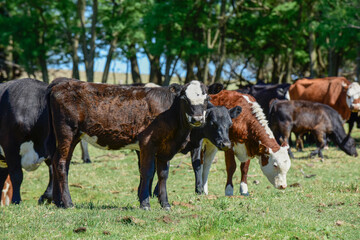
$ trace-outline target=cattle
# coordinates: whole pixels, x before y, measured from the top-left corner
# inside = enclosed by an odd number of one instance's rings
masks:
[[[13,192],[12,185],[10,180],[10,176],[8,175],[3,186],[0,199],[1,201],[0,205],[3,206],[9,205],[11,203]],[[0,168],[7,168],[7,164],[6,163],[2,151],[0,147]]]
[[[327,105],[303,100],[298,100],[286,101],[276,100],[272,103],[270,115],[270,127],[273,131],[278,142],[288,141],[291,131],[300,136],[305,133],[310,132],[315,136],[317,144],[317,149],[310,153],[311,157],[318,155],[323,161],[323,156],[322,151],[326,144],[328,135],[346,154],[353,156],[357,156],[356,148],[354,139],[347,135],[342,124],[342,119],[338,112]]]
[[[259,84],[246,86],[242,89],[236,90],[239,92],[245,94],[249,94],[253,96],[256,100],[259,105],[261,106],[266,117],[268,120],[269,110],[269,104],[271,100],[276,98],[281,100],[284,99],[290,99],[289,94],[288,89],[289,91],[290,84],[286,83],[282,84]]]
[[[358,128],[360,128],[360,120],[359,113],[357,112],[352,112],[349,119],[348,119],[347,123],[349,124],[348,135],[350,135],[353,128],[356,122],[357,129]]]
[[[0,168],[0,189],[2,189],[5,180],[9,173],[11,181],[7,182],[13,185],[14,192],[12,202],[17,203],[21,202],[20,188],[23,178],[22,168],[28,171],[32,171],[37,169],[43,160],[48,159],[47,164],[50,165],[50,157],[55,149],[55,141],[49,121],[49,111],[47,103],[46,94],[47,84],[34,79],[19,79],[0,84],[0,151],[3,147],[3,156],[8,167],[4,168]],[[50,202],[52,198],[52,170],[49,166],[50,179],[47,190],[39,199],[39,204],[47,200]],[[84,162],[91,162],[87,152],[83,151]]]
[[[150,209],[149,196],[149,184],[156,167],[159,183],[159,202],[164,209],[170,209],[167,196],[166,185],[169,167],[169,160],[187,144],[192,128],[199,127],[204,124],[208,98],[205,85],[197,81],[193,81],[183,86],[175,85],[169,88],[174,94],[167,89],[161,88],[125,87],[103,84],[97,84],[66,80],[53,83],[49,92],[50,106],[53,125],[57,143],[56,151],[52,159],[54,171],[54,181],[53,198],[56,205],[65,208],[73,206],[68,186],[68,174],[71,157],[75,146],[82,139],[86,139],[90,143],[101,148],[110,149],[130,148],[140,150],[140,189],[138,195],[141,209]],[[167,110],[163,111],[165,103],[169,105]]]
[[[328,105],[337,111],[345,121],[349,119],[352,111],[356,112],[360,110],[360,86],[357,82],[352,83],[343,77],[326,77],[328,78],[310,79],[300,79],[290,86],[289,91],[291,101],[292,100],[305,100],[322,103]]]
[[[285,189],[287,186],[286,176],[291,164],[290,159],[287,152],[288,146],[284,145],[280,146],[276,141],[270,128],[268,127],[266,118],[260,106],[252,96],[234,91],[223,90],[217,94],[210,95],[212,104],[216,106],[224,106],[229,109],[239,105],[242,109],[242,113],[238,117],[233,119],[233,124],[229,131],[229,136],[232,143],[232,149],[225,151],[225,158],[227,174],[227,181],[225,189],[225,195],[233,195],[233,187],[232,178],[236,168],[235,156],[241,161],[241,171],[242,175],[240,187],[240,193],[243,195],[248,195],[247,178],[247,172],[251,158],[255,157],[259,159],[260,168],[269,181],[278,189]],[[202,186],[197,186],[197,192],[208,194],[208,176],[211,164],[218,149],[208,141],[204,141],[203,146],[195,150],[199,153],[201,150],[203,154],[203,167],[193,171],[201,171],[195,176],[202,176],[202,180],[195,180],[202,182]],[[198,158],[199,154],[192,156]]]
[[[210,141],[217,149],[225,151],[231,147],[231,142],[229,138],[229,130],[232,124],[232,119],[236,118],[240,114],[242,110],[241,106],[236,106],[229,110],[222,106],[212,106],[207,109],[206,116],[206,120],[203,126],[198,128],[194,128],[191,132],[190,136],[190,140],[187,144],[185,148],[180,152],[183,154],[187,154],[189,151],[193,155],[200,154],[200,152],[196,150],[202,145],[202,141]],[[192,158],[192,164],[195,174],[200,174],[201,162],[200,155],[197,157]],[[201,180],[201,176],[196,176],[195,192],[199,194],[203,193],[199,190],[202,184]],[[158,184],[157,184],[154,191],[154,195],[157,196],[158,194]]]

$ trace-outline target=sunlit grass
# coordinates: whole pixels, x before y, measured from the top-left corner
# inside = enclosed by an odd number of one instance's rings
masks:
[[[34,172],[25,172],[22,193],[23,203],[0,209],[0,239],[97,239],[102,238],[127,239],[281,239],[360,239],[360,170],[358,158],[350,157],[333,146],[324,151],[325,159],[323,163],[317,158],[311,159],[307,158],[315,146],[310,146],[301,153],[294,151],[295,157],[288,175],[288,185],[294,185],[283,191],[275,190],[263,175],[255,159],[251,162],[248,181],[250,197],[239,196],[240,170],[234,175],[235,197],[224,197],[226,174],[223,153],[218,153],[216,162],[212,167],[209,177],[209,196],[199,196],[194,194],[194,178],[189,156],[178,155],[172,160],[168,183],[169,200],[172,205],[172,210],[168,212],[162,210],[156,199],[151,199],[152,211],[143,211],[138,208],[137,191],[139,180],[136,154],[130,151],[106,151],[89,147],[93,164],[83,164],[80,158],[80,150],[76,149],[69,172],[70,190],[75,207],[71,209],[58,209],[53,205],[37,206],[37,200],[46,188],[48,180],[48,168],[44,165]],[[360,132],[356,128],[352,136],[360,140]],[[316,175],[309,178],[305,176]],[[257,180],[259,184],[252,183]]]

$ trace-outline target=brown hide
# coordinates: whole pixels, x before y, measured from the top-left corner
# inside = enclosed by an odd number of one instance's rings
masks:
[[[309,79],[302,79],[298,80],[293,84],[289,87],[290,100],[305,100],[327,104],[333,108],[341,115],[343,119],[348,120],[350,117],[351,111],[348,106],[346,102],[346,94],[348,86],[352,83],[343,77],[327,77],[329,78]]]
[[[62,129],[62,126],[70,126],[75,129],[77,134],[85,133],[90,136],[97,136],[97,144],[108,149],[119,149],[125,146],[136,142],[137,135],[145,129],[164,109],[159,109],[157,102],[151,98],[147,98],[148,91],[161,91],[161,89],[153,88],[134,87],[130,88],[103,84],[91,84],[78,81],[70,81],[65,83],[59,84],[52,88],[51,100],[53,116],[66,116],[66,119],[53,119],[55,131],[58,134],[57,139],[62,139],[72,132],[67,129]]]
[[[5,181],[3,189],[1,195],[1,206],[5,206],[10,204],[11,202],[13,191],[12,184],[10,178],[10,176],[9,175]]]
[[[242,112],[237,118],[233,119],[233,124],[229,131],[229,136],[232,143],[244,143],[247,149],[247,153],[250,159],[256,155],[260,155],[265,154],[266,148],[264,147],[271,148],[273,152],[277,152],[280,148],[275,139],[274,138],[270,138],[264,127],[260,123],[256,118],[254,114],[251,106],[249,102],[242,96],[247,96],[251,102],[256,102],[255,98],[247,94],[242,94],[235,91],[224,90],[219,93],[211,96],[211,103],[218,106],[219,105],[224,106],[229,109],[238,106],[242,106]],[[262,145],[258,144],[260,140]]]

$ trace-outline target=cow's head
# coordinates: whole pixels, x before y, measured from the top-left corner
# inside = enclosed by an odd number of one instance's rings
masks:
[[[207,110],[206,117],[206,123],[203,128],[204,128],[204,137],[211,141],[218,149],[223,150],[228,150],[231,146],[231,142],[229,138],[229,129],[232,125],[232,119],[236,118],[241,113],[242,109],[239,105],[229,110],[223,106],[215,106],[217,107],[212,107]]]
[[[351,111],[356,111],[354,112],[360,111],[360,86],[357,82],[353,82],[355,83],[350,84],[348,88],[346,96],[346,100],[347,104]]]
[[[187,121],[192,127],[197,127],[202,126],[205,122],[206,109],[207,109],[209,97],[207,94],[207,89],[205,85],[198,81],[194,80],[189,83],[183,86],[180,93],[181,109],[184,113]]]
[[[339,146],[345,153],[351,156],[357,157],[358,155],[356,149],[356,144],[354,139],[349,136],[347,136]]]
[[[290,168],[291,164],[290,158],[288,154],[288,145],[284,143],[277,152],[273,152],[271,148],[266,148],[265,153],[261,156],[260,163],[261,169],[264,174],[268,179],[274,186],[275,188],[280,189],[285,189],[287,186],[287,181],[286,177],[287,173]]]

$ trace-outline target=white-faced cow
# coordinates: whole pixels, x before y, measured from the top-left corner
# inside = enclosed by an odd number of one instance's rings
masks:
[[[229,136],[232,143],[232,149],[225,152],[225,158],[227,174],[227,181],[225,191],[225,195],[233,195],[233,187],[232,178],[236,168],[235,156],[241,161],[241,171],[242,175],[240,187],[240,193],[243,195],[248,195],[247,178],[247,171],[251,157],[257,157],[262,171],[269,181],[278,189],[285,189],[287,186],[286,176],[291,164],[289,156],[287,152],[288,146],[280,146],[276,141],[272,132],[268,126],[264,113],[259,105],[252,96],[234,91],[223,90],[219,93],[214,95],[210,95],[212,104],[216,106],[224,106],[228,109],[238,105],[242,108],[242,112],[238,117],[233,119],[233,124],[229,131]],[[211,164],[218,149],[212,145],[209,141],[204,141],[203,147],[203,166],[202,173],[195,174],[202,177],[202,186],[196,191],[208,194],[208,176]]]
[[[138,195],[141,209],[149,209],[149,184],[156,166],[159,182],[159,201],[162,207],[166,209],[171,208],[167,198],[166,181],[168,176],[169,160],[188,143],[192,127],[198,127],[204,124],[208,99],[206,87],[198,81],[193,81],[183,86],[169,88],[178,94],[171,93],[168,89],[160,88],[125,87],[103,84],[97,84],[73,81],[63,81],[52,84],[49,96],[53,124],[57,142],[57,147],[52,161],[54,168],[54,187],[53,196],[56,206],[69,207],[73,206],[68,187],[68,174],[71,157],[75,146],[82,138],[95,145],[107,149],[129,148],[140,149],[140,189]],[[162,112],[164,106],[160,102],[169,103],[169,109]]]
[[[289,87],[290,100],[305,100],[322,103],[328,105],[336,110],[341,116],[345,120],[349,119],[352,111],[357,113],[360,109],[360,86],[357,82],[352,83],[343,77],[326,77],[328,78],[312,79],[302,79],[298,80],[293,84]]]

